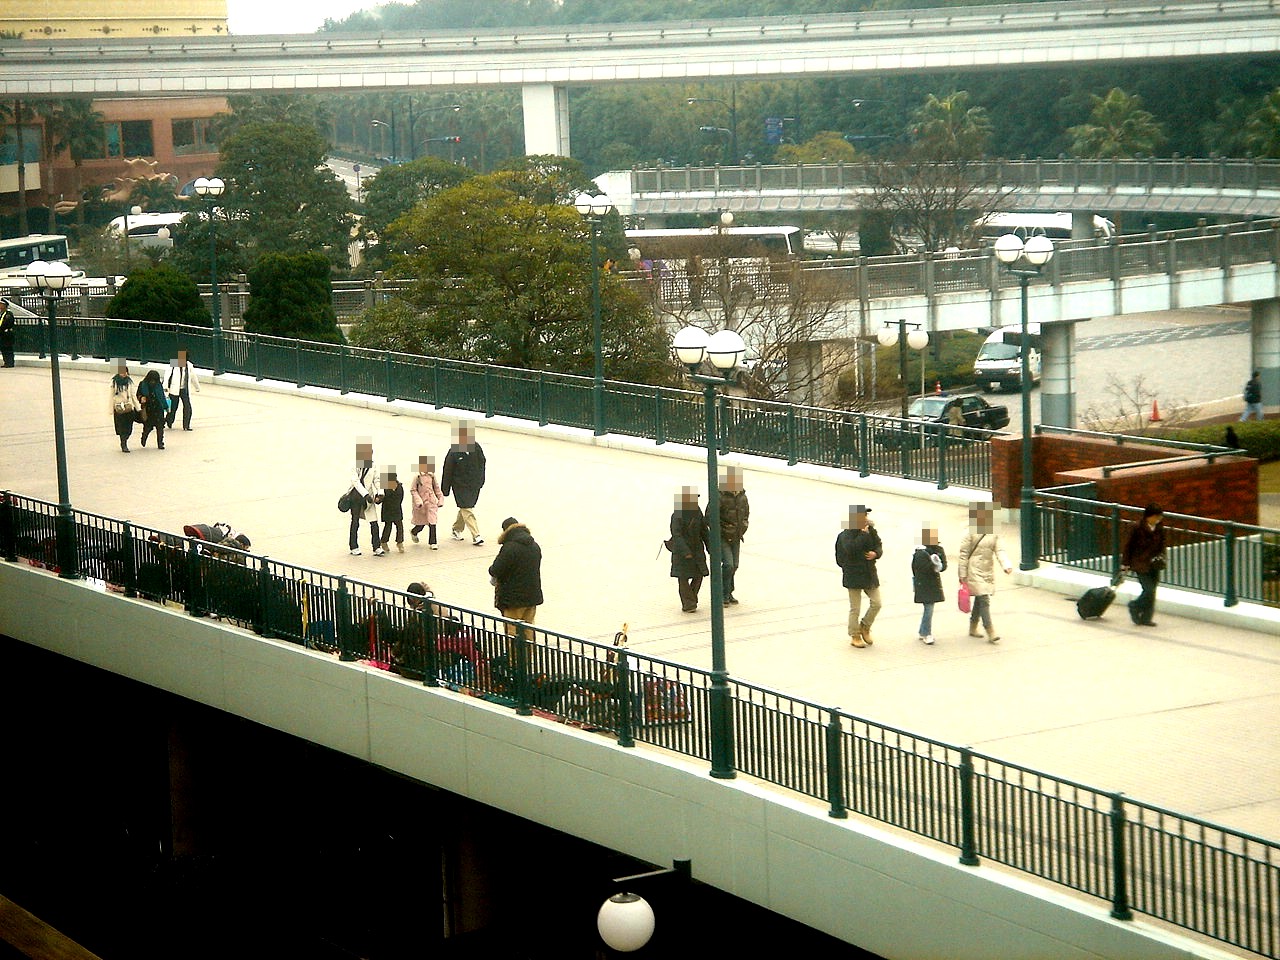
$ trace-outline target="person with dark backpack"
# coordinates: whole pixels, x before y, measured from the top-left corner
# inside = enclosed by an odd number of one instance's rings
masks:
[[[1250,380],[1245,383],[1243,390],[1244,410],[1240,417],[1240,422],[1247,421],[1252,413],[1259,422],[1264,419],[1262,400],[1262,389],[1259,371],[1255,370]]]

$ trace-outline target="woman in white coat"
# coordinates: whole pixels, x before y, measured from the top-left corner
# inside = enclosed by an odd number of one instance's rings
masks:
[[[356,443],[356,461],[352,471],[349,488],[351,496],[349,535],[349,548],[351,556],[361,556],[361,551],[358,544],[359,527],[362,519],[369,523],[372,539],[372,547],[375,557],[385,553],[381,545],[379,525],[381,492],[380,479],[373,463],[372,443]]]
[[[998,565],[1007,574],[1012,573],[1012,567],[1000,544],[998,535],[994,532],[993,509],[990,504],[976,503],[970,505],[970,528],[963,538],[959,547],[958,568],[959,581],[968,587],[972,600],[968,635],[979,638],[978,624],[980,619],[989,643],[999,642],[1000,636],[994,631],[990,609],[991,598],[995,588],[995,572]]]

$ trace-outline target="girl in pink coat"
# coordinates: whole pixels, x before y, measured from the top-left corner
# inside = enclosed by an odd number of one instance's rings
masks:
[[[437,535],[438,508],[443,504],[444,499],[439,482],[435,474],[435,461],[433,457],[421,456],[418,465],[418,473],[409,487],[412,501],[412,525],[410,534],[414,544],[419,542],[419,534],[425,526],[429,531],[429,544],[431,549],[438,550]]]

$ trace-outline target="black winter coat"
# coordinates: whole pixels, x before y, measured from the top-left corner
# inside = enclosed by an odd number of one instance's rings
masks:
[[[500,551],[489,569],[490,576],[496,580],[495,605],[499,610],[541,605],[543,598],[540,575],[541,549],[524,524],[514,524],[506,529],[499,537]]]
[[[672,513],[670,520],[671,554],[670,577],[690,579],[707,576],[709,572],[706,552],[709,548],[710,528],[701,509],[696,507],[691,510],[678,510]]]
[[[835,541],[835,559],[843,572],[842,583],[845,588],[871,588],[879,586],[876,562],[883,554],[881,539],[873,526],[865,530],[851,529],[842,530]],[[872,560],[865,557],[866,552],[874,552],[875,556]]]
[[[944,549],[939,545],[918,546],[913,553],[911,565],[913,583],[914,599],[915,603],[937,603],[945,600],[940,573],[948,568]],[[941,559],[941,569],[936,571],[930,558],[931,554]]]
[[[745,491],[720,491],[719,496],[719,514],[721,539],[723,543],[736,543],[744,540],[749,524],[749,502]]]
[[[476,504],[485,480],[486,459],[481,446],[477,443],[472,443],[468,447],[452,446],[445,458],[440,479],[442,493],[446,496],[452,493],[459,508],[473,508]]]

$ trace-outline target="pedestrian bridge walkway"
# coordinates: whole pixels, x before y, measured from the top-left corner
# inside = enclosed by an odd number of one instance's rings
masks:
[[[966,523],[967,490],[944,491],[828,468],[792,467],[742,456],[753,511],[737,586],[741,604],[726,611],[729,673],[770,707],[768,721],[810,743],[836,707],[859,720],[842,732],[877,752],[908,742],[953,744],[1014,765],[1094,788],[1084,818],[1101,830],[1110,792],[1263,838],[1280,838],[1280,750],[1264,735],[1280,706],[1280,648],[1271,634],[1181,616],[1161,604],[1156,631],[1130,626],[1121,609],[1101,622],[1081,623],[1067,598],[1011,579],[1000,583],[994,607],[1003,642],[993,645],[966,637],[965,619],[948,604],[937,611],[932,648],[916,641],[908,559],[922,522],[935,523],[952,554]],[[65,363],[63,389],[74,508],[162,530],[225,519],[252,536],[254,550],[276,561],[400,591],[411,580],[426,580],[443,601],[482,612],[492,605],[487,576],[500,519],[511,514],[529,525],[545,552],[541,628],[605,643],[627,622],[636,660],[700,672],[710,663],[706,613],[682,614],[660,548],[676,487],[706,482],[702,450],[492,418],[477,423],[490,474],[477,510],[489,544],[444,541],[439,552],[417,543],[382,558],[346,555],[346,518],[335,510],[358,437],[371,437],[378,464],[406,467],[423,453],[444,457],[453,411],[232,376],[209,380],[195,399],[195,431],[171,435],[166,449],[120,453],[111,433],[105,363]],[[815,871],[810,844],[826,851],[829,829],[864,831],[877,819],[895,823],[912,809],[858,808],[845,828],[815,807],[819,820],[789,824],[790,840],[769,832],[746,810],[773,803],[767,760],[740,737],[743,776],[731,785],[685,776],[683,764],[646,746],[619,757],[608,739],[524,720],[470,698],[445,702],[423,715],[414,684],[284,644],[256,641],[156,605],[106,596],[81,610],[52,606],[70,587],[39,573],[0,563],[0,628],[15,637],[59,635],[58,618],[71,615],[78,632],[63,651],[126,671],[119,631],[130,619],[98,603],[136,606],[169,625],[144,641],[152,683],[171,672],[186,694],[374,759],[434,770],[442,786],[495,802],[603,843],[616,840],[657,863],[694,852],[695,876],[715,845],[728,847],[729,862],[714,867],[718,885],[876,949],[867,936],[885,917],[851,906],[842,882],[804,907],[812,882],[789,886],[782,850],[796,842],[809,853],[791,866]],[[46,365],[27,360],[3,374],[0,489],[56,500]],[[841,520],[852,502],[870,504],[887,549],[880,566],[885,602],[871,650],[854,650],[844,637],[845,599],[831,550]],[[625,828],[598,791],[574,795],[585,782],[583,750],[652,804]],[[346,709],[359,698],[365,726],[319,734],[331,696]],[[463,731],[442,756],[404,727],[412,721]],[[714,826],[700,821],[694,808],[723,810],[707,791],[727,790],[748,806]],[[279,700],[267,672],[278,667],[315,700]],[[984,820],[979,845],[982,858],[999,860],[992,824]],[[841,850],[860,866],[849,882],[866,883],[867,850]],[[220,666],[211,674],[188,667],[216,647]],[[932,870],[950,870],[956,852],[924,855]],[[1106,902],[1062,908],[1103,918]],[[857,764],[891,762],[887,753],[848,756]],[[923,783],[941,768],[913,760]],[[1016,531],[1005,529],[1006,549],[1016,553]],[[812,801],[785,802],[790,817]],[[677,805],[671,791],[703,801]]]

